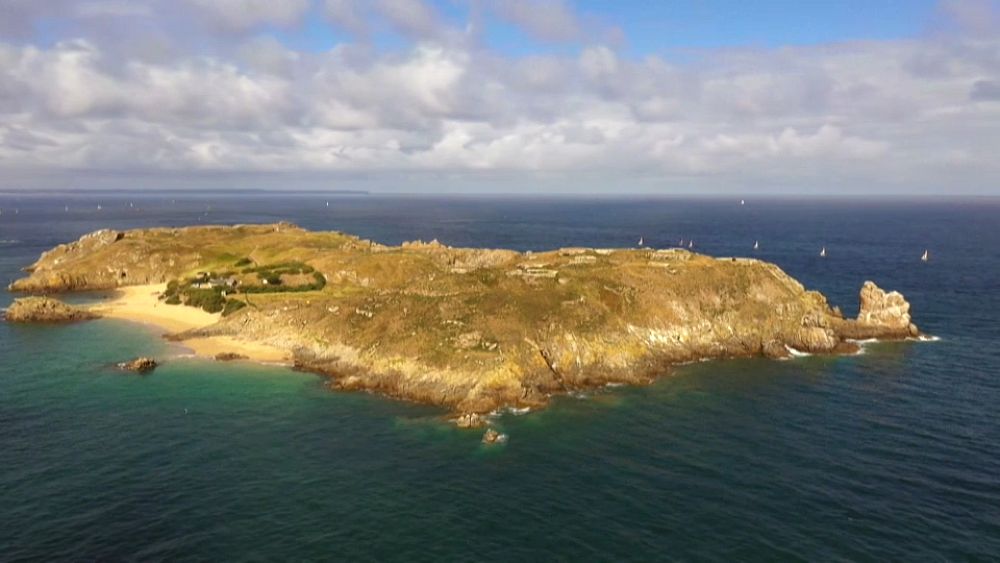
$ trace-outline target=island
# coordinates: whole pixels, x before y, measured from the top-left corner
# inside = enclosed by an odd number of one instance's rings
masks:
[[[466,424],[474,424],[481,415],[505,408],[539,408],[557,394],[609,384],[645,384],[675,365],[705,359],[750,357],[787,358],[795,355],[856,353],[859,339],[905,339],[920,335],[903,296],[866,282],[860,291],[860,314],[848,319],[820,293],[808,290],[774,264],[748,258],[707,256],[678,248],[565,248],[541,252],[448,247],[435,241],[388,246],[339,232],[313,232],[288,223],[264,225],[206,226],[95,232],[46,252],[8,289],[30,294],[118,289],[118,298],[90,307],[89,314],[65,312],[70,317],[106,316],[156,323],[204,356],[282,362],[327,376],[332,388],[369,391],[442,406]],[[41,311],[57,307],[47,301]]]

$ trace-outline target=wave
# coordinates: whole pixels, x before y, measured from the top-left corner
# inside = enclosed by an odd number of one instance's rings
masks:
[[[0,244],[16,244],[20,243],[20,241],[15,239],[0,239]]]
[[[786,350],[790,353],[792,357],[797,357],[795,358],[804,357],[808,357],[813,355],[807,352],[802,351],[794,348],[786,344],[785,346]]]
[[[922,335],[906,339],[910,341],[929,342],[937,342],[942,340],[942,338],[937,336],[931,335]]]
[[[513,415],[518,416],[524,415],[530,412],[532,408],[528,407],[519,408],[513,407],[507,407],[507,412]]]

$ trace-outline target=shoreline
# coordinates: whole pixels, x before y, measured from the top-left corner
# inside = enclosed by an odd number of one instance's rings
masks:
[[[175,333],[207,327],[219,321],[223,317],[218,313],[208,313],[202,310],[182,305],[168,305],[159,300],[159,295],[166,289],[166,284],[151,284],[117,288],[110,299],[86,308],[104,318],[122,320],[162,329],[170,333]],[[196,357],[215,360],[217,354],[236,354],[245,356],[246,360],[269,365],[292,366],[291,353],[269,345],[247,341],[228,336],[211,336],[172,341],[190,351]]]

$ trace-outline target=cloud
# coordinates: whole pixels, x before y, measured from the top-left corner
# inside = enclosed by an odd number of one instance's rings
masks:
[[[978,80],[974,83],[969,95],[970,99],[982,101],[1000,101],[1000,82],[988,80]]]
[[[490,5],[492,9],[504,19],[522,28],[532,36],[538,39],[557,42],[564,41],[573,41],[581,38],[583,31],[583,26],[573,9],[561,0],[495,0]]]
[[[182,0],[193,7],[203,12],[216,24],[228,29],[239,30],[245,30],[263,24],[270,24],[287,27],[297,23],[310,7],[310,0]]]
[[[365,7],[357,0],[324,0],[325,12],[330,21],[336,25],[358,36],[367,36],[369,32],[369,28],[365,14]]]
[[[386,19],[394,28],[403,33],[418,38],[432,38],[438,36],[443,30],[439,15],[432,7],[420,0],[376,0],[376,8],[378,13]]]
[[[358,37],[327,50],[296,50],[264,28],[297,24],[310,3],[188,0],[184,11],[155,0],[136,4],[97,0],[78,4],[74,31],[55,43],[37,43],[11,35],[0,43],[0,187],[91,178],[98,184],[127,173],[160,185],[184,178],[196,183],[238,173],[282,186],[345,177],[366,177],[383,186],[388,178],[434,177],[436,181],[406,183],[396,189],[477,179],[468,190],[491,178],[508,190],[558,178],[568,186],[612,189],[631,186],[810,186],[831,191],[846,186],[939,190],[955,185],[987,190],[1000,171],[994,155],[1000,135],[1000,104],[984,103],[1000,99],[1000,37],[977,32],[928,35],[922,38],[777,48],[709,49],[691,51],[680,61],[655,55],[633,56],[600,41],[579,39],[579,45],[519,56],[493,50],[467,26],[417,0],[325,0],[321,5],[328,19]],[[524,29],[546,20],[556,30],[546,40],[565,41],[571,28],[587,35],[586,25],[562,3],[514,2],[487,6],[486,12],[507,9]],[[11,3],[0,8],[29,22],[49,14],[50,5]],[[374,40],[389,25],[403,42],[381,50]],[[161,37],[163,48],[140,49],[149,36]],[[206,35],[185,42],[180,30]],[[192,25],[200,18],[210,18],[211,27]]]

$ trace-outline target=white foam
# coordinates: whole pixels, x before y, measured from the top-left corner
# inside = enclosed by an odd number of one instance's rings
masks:
[[[511,415],[520,416],[529,413],[532,409],[529,407],[518,408],[514,407],[508,407],[507,410]]]
[[[808,357],[813,355],[811,354],[794,348],[786,344],[785,347],[792,356],[797,358],[802,357]]]
[[[625,385],[624,383],[614,382],[609,382],[605,384],[606,387],[613,388],[623,387]]]
[[[910,340],[922,342],[937,342],[942,340],[940,337],[931,335],[921,335],[914,338],[909,338],[906,340]]]

